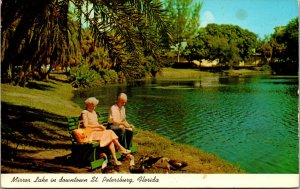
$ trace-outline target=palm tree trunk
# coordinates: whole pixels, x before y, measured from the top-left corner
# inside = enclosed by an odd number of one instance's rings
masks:
[[[181,47],[181,43],[179,42],[177,53],[177,63],[180,63],[180,57]]]

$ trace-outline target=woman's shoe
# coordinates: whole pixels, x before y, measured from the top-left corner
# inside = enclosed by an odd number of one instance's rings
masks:
[[[121,149],[119,152],[123,154],[127,154],[131,153],[131,150],[125,149]]]
[[[118,166],[122,165],[123,164],[119,161],[117,161],[114,163]]]

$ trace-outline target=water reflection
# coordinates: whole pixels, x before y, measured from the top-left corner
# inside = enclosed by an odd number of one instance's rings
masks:
[[[298,103],[297,91],[298,87],[298,78],[273,78],[261,76],[255,77],[235,77],[227,78],[215,76],[196,79],[176,80],[154,80],[131,82],[126,85],[114,85],[92,90],[80,91],[76,93],[75,100],[79,102],[89,96],[95,96],[100,99],[99,111],[106,111],[114,102],[118,92],[126,92],[129,98],[127,106],[128,118],[132,123],[141,128],[157,132],[175,141],[190,144],[203,150],[215,154],[228,161],[241,167],[251,173],[298,173],[298,125],[297,121]]]

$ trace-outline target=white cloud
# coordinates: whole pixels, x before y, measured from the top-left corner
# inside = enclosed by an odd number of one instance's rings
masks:
[[[200,26],[202,27],[206,27],[206,25],[210,23],[214,23],[215,22],[215,18],[214,14],[210,11],[205,11],[200,21]]]

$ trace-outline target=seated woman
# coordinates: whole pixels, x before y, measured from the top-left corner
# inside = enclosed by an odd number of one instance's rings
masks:
[[[116,165],[121,165],[122,163],[121,162],[117,160],[115,152],[115,146],[116,146],[119,152],[125,154],[131,153],[130,152],[130,150],[125,149],[118,141],[118,136],[111,130],[106,130],[106,128],[102,125],[98,123],[98,117],[95,111],[95,109],[99,101],[94,97],[91,97],[85,100],[86,107],[86,110],[82,110],[82,115],[83,125],[87,134],[89,142],[90,141],[99,141],[100,145],[100,147],[103,147],[108,146]]]

